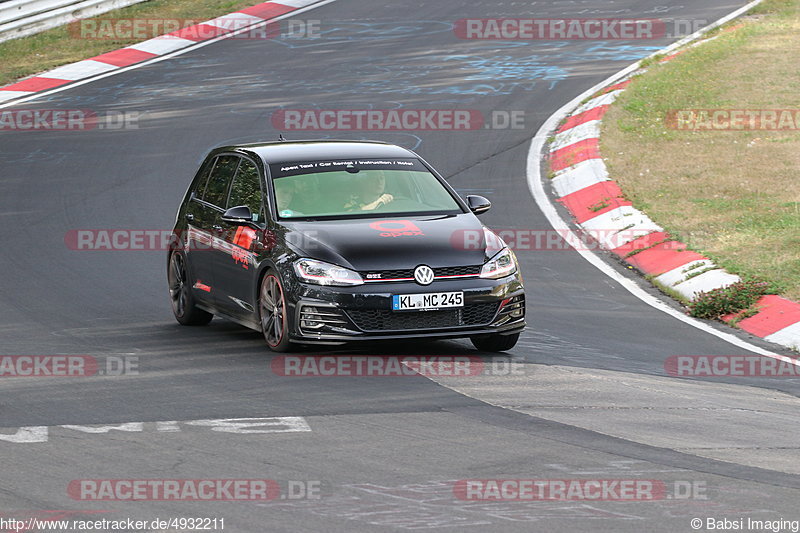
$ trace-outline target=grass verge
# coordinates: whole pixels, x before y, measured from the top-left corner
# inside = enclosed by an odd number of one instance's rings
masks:
[[[78,38],[72,35],[68,26],[62,26],[38,34],[0,43],[0,86],[5,86],[19,79],[63,65],[83,60],[157,36],[149,35],[145,38],[91,40]],[[231,0],[151,0],[106,13],[92,19],[172,19],[200,22],[236,11],[243,8],[258,4],[258,0],[235,1]]]
[[[735,22],[736,29],[720,32],[715,40],[689,50],[669,62],[651,65],[649,71],[635,80],[605,117],[600,147],[612,177],[617,180],[626,196],[672,235],[744,279],[763,279],[785,296],[800,301],[800,117],[800,70],[797,66],[800,55],[800,0],[766,0],[744,19]],[[777,131],[755,130],[735,131],[672,129],[666,118],[671,111],[701,109],[750,110],[790,110],[795,113],[797,129]]]

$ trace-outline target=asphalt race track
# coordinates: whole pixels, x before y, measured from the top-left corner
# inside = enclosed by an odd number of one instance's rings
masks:
[[[800,479],[796,439],[798,379],[739,378],[690,380],[667,377],[664,365],[670,355],[744,355],[748,352],[644,304],[570,250],[518,250],[527,290],[528,327],[511,355],[516,375],[429,379],[425,377],[282,377],[271,370],[272,355],[259,334],[217,318],[207,328],[181,328],[172,317],[166,287],[164,251],[75,251],[65,245],[65,235],[76,229],[171,229],[179,200],[207,151],[222,144],[278,139],[272,113],[282,109],[471,109],[491,118],[522,110],[523,127],[466,131],[283,132],[289,138],[378,139],[415,149],[464,194],[484,194],[495,207],[481,218],[490,228],[549,229],[528,191],[525,170],[530,138],[555,110],[597,82],[676,39],[629,41],[486,41],[457,39],[452,23],[467,17],[671,18],[711,22],[746,4],[743,0],[563,0],[548,2],[425,0],[339,0],[298,16],[319,21],[319,37],[264,40],[230,39],[163,61],[15,106],[22,109],[78,109],[140,113],[138,128],[76,132],[0,132],[0,334],[2,355],[90,355],[102,360],[136,362],[129,373],[81,378],[3,378],[0,382],[0,516],[52,516],[52,510],[74,519],[224,518],[225,531],[691,531],[690,519],[799,520]],[[93,501],[71,497],[70,481],[90,479],[255,479],[319,488],[319,497],[280,498],[269,502]],[[650,501],[463,501],[454,495],[454,481],[472,479],[655,480],[668,494]],[[304,354],[478,355],[466,340],[305,350]],[[219,419],[269,419],[225,426]],[[743,339],[781,354],[776,347],[738,334]]]

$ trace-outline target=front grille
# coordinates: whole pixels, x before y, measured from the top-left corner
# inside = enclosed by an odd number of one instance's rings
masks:
[[[413,279],[413,270],[407,269],[400,270],[392,270],[374,271],[362,272],[361,275],[365,280],[376,279],[386,280],[387,279]],[[379,276],[376,278],[370,276]]]
[[[462,308],[431,311],[425,311],[397,312],[389,310],[362,309],[358,310],[348,310],[347,313],[359,329],[366,331],[388,331],[451,328],[465,326],[477,326],[489,324],[496,314],[499,304],[498,302],[485,303],[468,305]]]
[[[393,279],[409,280],[414,278],[414,269],[397,269],[393,270],[371,271],[360,272],[362,278],[368,281],[381,281]],[[481,273],[482,265],[475,266],[442,267],[433,269],[435,278],[446,276],[477,276]]]
[[[434,269],[435,276],[442,276],[465,275],[479,275],[483,266],[479,265],[477,266],[450,267],[438,268]]]

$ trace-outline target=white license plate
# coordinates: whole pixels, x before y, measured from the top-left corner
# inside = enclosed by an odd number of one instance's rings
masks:
[[[441,293],[435,293],[396,295],[392,295],[392,309],[396,311],[425,310],[464,307],[463,292],[443,292]]]

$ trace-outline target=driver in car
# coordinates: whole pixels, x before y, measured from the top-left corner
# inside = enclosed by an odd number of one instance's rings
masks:
[[[274,187],[278,212],[280,216],[295,216],[301,213],[293,209],[293,201],[296,196],[296,184],[290,179],[283,178],[285,179],[274,180]]]
[[[393,195],[384,192],[386,179],[383,170],[365,172],[357,176],[355,186],[357,191],[350,198],[348,202],[344,205],[344,209],[348,211],[370,211],[382,206],[389,205],[394,199]]]

